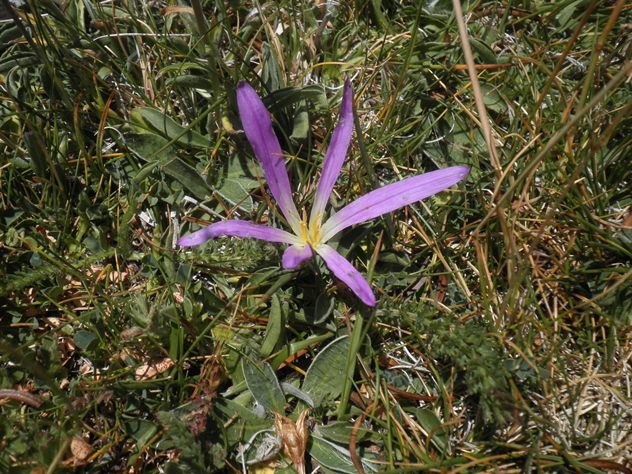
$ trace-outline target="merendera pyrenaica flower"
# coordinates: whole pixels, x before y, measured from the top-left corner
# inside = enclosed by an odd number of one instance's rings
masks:
[[[272,242],[289,244],[282,257],[282,266],[286,269],[293,269],[313,257],[314,252],[320,255],[332,273],[352,290],[362,302],[369,306],[375,306],[376,299],[368,283],[352,264],[326,242],[346,228],[372,219],[433,195],[457,183],[468,174],[469,168],[465,166],[456,166],[410,177],[374,190],[345,206],[323,222],[326,206],[342,166],[351,140],[353,129],[353,104],[351,83],[348,79],[345,83],[339,120],[334,130],[324,161],[321,177],[316,191],[313,205],[308,219],[306,213],[300,214],[295,206],[280,144],[274,132],[270,114],[253,88],[246,82],[239,83],[236,92],[239,114],[245,134],[261,166],[270,191],[292,232],[241,220],[231,220],[215,223],[178,240],[180,246],[195,246],[220,236],[248,237]]]

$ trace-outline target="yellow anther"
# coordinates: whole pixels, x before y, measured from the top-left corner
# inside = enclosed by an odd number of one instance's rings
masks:
[[[303,242],[310,245],[314,248],[320,243],[321,233],[320,215],[317,220],[312,221],[308,225],[307,218],[305,212],[303,212],[303,217],[300,223],[300,237]]]
[[[314,247],[318,245],[320,240],[320,224],[319,222],[315,222],[309,230],[310,230],[309,235],[309,243]]]
[[[305,218],[300,222],[301,230],[301,238],[304,243],[309,243],[309,235],[307,223],[305,219]]]

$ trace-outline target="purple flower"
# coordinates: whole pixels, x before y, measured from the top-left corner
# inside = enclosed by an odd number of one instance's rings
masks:
[[[457,183],[469,173],[469,167],[456,166],[415,176],[378,188],[347,205],[323,222],[326,206],[341,168],[352,137],[353,127],[353,111],[351,82],[346,80],[339,120],[334,130],[325,158],[321,177],[309,218],[304,214],[302,218],[295,205],[280,145],[274,132],[269,113],[253,88],[247,82],[241,82],[237,88],[237,103],[244,131],[261,165],[271,193],[275,199],[292,232],[239,220],[230,220],[216,223],[179,239],[178,244],[184,246],[195,246],[220,236],[250,237],[268,241],[289,244],[282,257],[282,266],[287,269],[292,269],[312,258],[314,252],[321,256],[332,273],[343,282],[368,306],[375,306],[376,299],[368,283],[353,265],[326,242],[346,228],[372,219],[423,199],[439,192]]]

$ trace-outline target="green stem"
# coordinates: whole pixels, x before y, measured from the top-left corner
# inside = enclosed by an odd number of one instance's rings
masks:
[[[356,362],[361,343],[364,323],[364,317],[362,313],[358,311],[356,318],[356,320],[351,333],[351,343],[350,345],[345,368],[345,375],[342,393],[337,415],[340,420],[345,416],[351,391]]]
[[[353,116],[354,118],[354,124],[356,131],[356,137],[363,166],[364,166],[371,188],[375,188],[376,184],[376,179],[373,165],[369,157],[363,137],[361,125],[357,115],[354,110]],[[366,193],[367,191],[362,180],[358,180],[360,186],[363,193]]]
[[[345,418],[352,386],[358,355],[362,342],[365,338],[375,315],[375,309],[370,310],[362,308],[356,315],[356,320],[351,332],[351,342],[345,367],[345,375],[343,388],[339,408],[338,406],[337,417],[340,419]]]

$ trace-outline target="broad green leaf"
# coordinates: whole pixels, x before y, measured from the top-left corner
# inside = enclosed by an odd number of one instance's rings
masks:
[[[298,107],[294,117],[294,123],[291,138],[298,139],[304,139],[308,136],[309,130],[309,117],[307,105],[304,101]]]
[[[268,429],[257,432],[243,443],[237,450],[236,460],[240,463],[244,463],[250,465],[261,463],[265,463],[266,460],[274,459],[282,449],[283,445],[281,440],[274,429]],[[259,469],[255,469],[248,472],[262,473]],[[279,472],[276,469],[270,472]],[[293,470],[290,472],[294,473],[297,472]],[[263,472],[269,472],[265,470]]]
[[[316,299],[314,311],[314,317],[313,324],[320,324],[326,321],[330,316],[333,312],[334,307],[336,302],[334,297],[325,293],[320,293]]]
[[[271,419],[257,417],[252,411],[240,404],[225,398],[219,398],[214,401],[214,410],[222,420],[232,420],[228,425],[224,432],[225,438],[228,444],[231,445],[246,441],[259,431],[273,428]]]
[[[273,295],[271,299],[271,305],[269,313],[265,336],[260,351],[260,355],[263,357],[267,357],[272,353],[284,334],[284,316],[277,296]]]
[[[285,397],[277,378],[271,366],[266,362],[256,363],[249,358],[245,357],[242,360],[242,368],[246,384],[256,401],[264,407],[267,411],[282,414],[284,413]]]
[[[557,15],[557,19],[562,30],[568,29],[574,26],[577,18],[576,10],[584,3],[583,0],[576,0],[576,1],[568,3],[565,7],[561,9]]]
[[[339,396],[342,390],[345,375],[343,370],[345,366],[349,349],[350,341],[348,336],[343,336],[328,344],[314,359],[306,373],[302,388],[302,390],[309,394],[317,408],[326,400],[331,400]]]
[[[358,473],[351,459],[350,452],[345,448],[327,440],[314,433],[310,438],[309,454],[321,465],[336,472],[352,474]],[[366,458],[360,458],[365,472],[378,472],[378,466]]]
[[[141,451],[158,430],[158,426],[156,424],[149,421],[138,418],[134,418],[125,423],[127,433],[133,437],[136,441],[136,447],[138,451]]]
[[[484,84],[481,88],[483,94],[484,100],[486,107],[491,110],[498,113],[503,113],[507,112],[508,107],[505,101],[499,92],[495,89],[485,85]]]
[[[158,109],[147,107],[141,107],[135,109],[132,113],[140,115],[144,123],[148,125],[171,140],[174,140],[181,145],[203,149],[209,147],[209,139],[197,132],[181,125]]]
[[[146,133],[134,135],[128,139],[127,143],[129,148],[139,157],[150,164],[156,166],[160,166],[163,171],[181,183],[184,187],[187,193],[191,194],[200,199],[204,199],[211,193],[211,189],[195,169],[176,156],[174,148],[168,144],[166,139],[158,135]]]
[[[443,452],[448,448],[448,433],[441,427],[442,423],[430,409],[420,408],[415,411],[415,417],[417,421],[424,429],[428,435],[432,435],[431,442],[436,448]]]
[[[97,337],[91,332],[86,330],[77,330],[74,336],[74,341],[77,346],[82,350],[87,350],[97,341]]]
[[[237,206],[247,212],[252,212],[254,207],[253,201],[250,195],[250,193],[247,187],[253,181],[247,178],[239,179],[227,178],[229,179],[225,179],[221,187],[217,189],[217,192],[232,205]]]
[[[253,200],[250,195],[250,191],[259,187],[259,183],[255,177],[263,175],[262,169],[258,168],[257,160],[240,160],[239,155],[233,155],[227,162],[226,169],[219,172],[217,191],[221,196],[233,205],[237,205],[242,209],[248,212],[252,212],[254,208]]]

